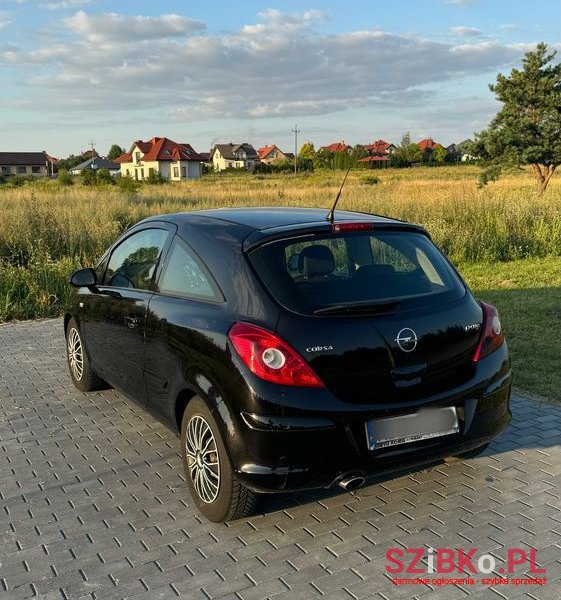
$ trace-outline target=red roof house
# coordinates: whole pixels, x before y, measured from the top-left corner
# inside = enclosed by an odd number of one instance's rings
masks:
[[[336,142],[329,145],[320,147],[319,151],[323,150],[333,152],[345,152],[351,151],[352,147],[343,141],[339,142]]]
[[[177,181],[187,179],[200,178],[202,171],[201,163],[205,162],[205,158],[195,151],[189,143],[178,143],[165,137],[155,137],[148,141],[137,140],[132,145],[130,151],[116,158],[115,162],[121,165],[121,175],[130,176],[138,180],[146,179],[152,173],[157,173],[165,179]]]
[[[439,146],[441,145],[435,142],[434,142],[432,138],[425,138],[418,142],[417,146],[418,145],[422,153],[429,152],[431,152]]]
[[[273,144],[274,145],[267,145],[258,149],[257,152],[260,162],[267,163],[265,164],[271,163],[277,160],[285,160],[288,158],[286,153],[282,152],[277,146]]]

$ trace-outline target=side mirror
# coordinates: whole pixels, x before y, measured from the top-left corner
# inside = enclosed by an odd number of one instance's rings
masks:
[[[97,279],[96,272],[91,268],[86,268],[75,271],[70,277],[69,280],[70,285],[77,288],[82,287],[95,287],[97,284]]]

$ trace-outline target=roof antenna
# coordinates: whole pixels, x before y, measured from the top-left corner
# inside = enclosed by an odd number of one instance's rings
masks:
[[[341,195],[347,179],[349,173],[352,167],[352,160],[346,172],[343,180],[333,205],[326,217],[326,220],[332,224],[333,224],[334,220],[334,212]]]

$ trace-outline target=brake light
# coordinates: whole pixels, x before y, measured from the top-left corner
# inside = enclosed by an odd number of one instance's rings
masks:
[[[298,353],[274,334],[258,326],[242,323],[236,323],[230,329],[228,336],[237,353],[249,370],[258,377],[267,381],[284,385],[310,387],[325,387],[311,368]]]
[[[370,222],[349,222],[345,223],[332,223],[332,232],[347,232],[360,231],[371,230],[374,228],[374,224]]]
[[[498,311],[495,307],[484,302],[480,302],[483,312],[483,323],[481,336],[472,361],[476,362],[490,355],[502,345],[504,341],[504,334]]]

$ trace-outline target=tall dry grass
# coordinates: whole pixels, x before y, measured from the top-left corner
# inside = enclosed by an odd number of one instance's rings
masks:
[[[77,185],[64,189],[53,182],[39,182],[12,189],[0,187],[0,320],[59,314],[65,301],[67,290],[65,279],[74,266],[93,264],[105,249],[123,230],[144,217],[161,213],[229,206],[330,206],[340,185],[342,172],[289,175],[252,176],[247,175],[208,176],[199,181],[142,187],[137,194],[128,195],[114,187],[87,188]],[[340,208],[383,214],[422,224],[427,228],[438,245],[456,262],[500,260],[561,255],[561,183],[554,180],[544,197],[535,196],[533,177],[527,172],[518,173],[482,189],[477,188],[477,167],[456,167],[360,172],[351,172],[340,203]]]

